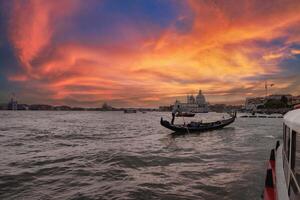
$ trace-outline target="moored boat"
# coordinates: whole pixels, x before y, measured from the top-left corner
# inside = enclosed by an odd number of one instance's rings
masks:
[[[300,109],[288,112],[284,117],[283,122],[283,141],[282,145],[278,140],[275,148],[271,150],[271,153],[267,168],[267,170],[263,195],[264,200],[293,200],[300,199]]]
[[[243,115],[239,117],[242,118],[282,118],[284,117],[280,114],[275,115],[277,114],[268,115],[264,114],[262,115]]]
[[[195,115],[195,113],[187,112],[179,112],[181,113],[177,113],[176,116],[177,117],[194,117]]]
[[[217,121],[205,123],[201,122],[191,122],[187,124],[173,124],[166,120],[165,119],[164,121],[162,117],[160,122],[162,124],[161,125],[175,132],[172,134],[184,134],[194,132],[201,132],[213,130],[220,129],[234,122],[236,117],[236,113],[233,114],[231,114],[229,119],[225,119]]]
[[[138,112],[134,109],[126,109],[125,108],[124,113],[135,113]]]

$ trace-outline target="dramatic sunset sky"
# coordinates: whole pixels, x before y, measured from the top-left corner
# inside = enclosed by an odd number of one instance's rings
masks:
[[[0,103],[7,101],[11,93],[15,93],[21,103],[44,103],[56,105],[88,106],[100,106],[105,101],[114,106],[129,106],[152,107],[173,103],[175,99],[184,99],[186,95],[202,89],[208,101],[212,103],[225,102],[231,103],[242,102],[246,97],[264,95],[264,80],[276,84],[270,89],[270,93],[287,93],[300,95],[300,0],[197,0],[193,1],[175,0],[30,0],[2,0],[0,6]]]

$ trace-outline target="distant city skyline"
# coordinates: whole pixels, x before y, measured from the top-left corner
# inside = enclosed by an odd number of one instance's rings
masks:
[[[265,81],[274,85],[269,88],[269,93],[300,95],[300,1],[294,0],[281,1],[277,0],[271,1],[237,1],[233,0],[215,1],[190,0],[140,1],[129,0],[119,1],[112,0],[94,1],[73,0],[51,1],[41,0],[13,1],[0,1],[0,41],[0,103],[6,103],[12,93],[16,94],[17,99],[21,102],[30,104],[39,103],[88,107],[101,106],[104,101],[116,107],[155,107],[173,104],[175,99],[185,99],[187,94],[197,94],[201,88],[208,102],[235,104],[244,103],[246,97],[265,96]]]

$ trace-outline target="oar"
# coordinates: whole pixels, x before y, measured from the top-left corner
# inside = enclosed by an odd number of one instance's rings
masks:
[[[186,125],[187,133],[190,134],[189,131],[188,127]],[[186,124],[184,119],[184,115],[183,118],[184,124]]]
[[[189,133],[190,135],[188,127],[186,127],[188,135]]]

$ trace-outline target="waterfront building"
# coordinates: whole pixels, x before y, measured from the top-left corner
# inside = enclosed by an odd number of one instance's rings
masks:
[[[199,90],[199,92],[196,98],[192,95],[187,95],[187,102],[185,103],[179,102],[181,101],[176,100],[175,103],[174,107],[180,111],[181,112],[186,112],[199,113],[203,113],[208,112],[208,106],[205,99],[204,95],[203,95],[201,90]]]
[[[63,105],[61,106],[56,106],[51,108],[51,109],[56,110],[67,111],[72,110],[72,108],[68,106]]]
[[[273,94],[268,96],[264,99],[269,100],[283,100],[281,99],[286,98],[287,102],[291,102],[293,97],[291,94]]]
[[[271,94],[271,95],[264,97],[252,97],[246,98],[245,105],[245,109],[248,110],[255,111],[260,107],[264,106],[268,101],[286,101],[285,103],[288,105],[293,105],[297,103],[295,102],[300,102],[299,98],[296,98],[289,94]]]
[[[264,97],[253,97],[255,98],[251,97],[253,98],[246,98],[245,107],[246,110],[250,110],[253,111],[257,110],[259,106],[263,106],[265,103],[266,102]]]
[[[18,104],[17,106],[17,110],[29,110],[29,106],[26,104]]]
[[[104,102],[102,106],[102,110],[105,111],[109,111],[113,110],[113,107],[108,104],[109,103]]]
[[[8,104],[8,110],[18,110],[18,102],[12,97],[9,103]]]
[[[172,111],[173,107],[173,105],[169,105],[171,106],[159,106],[159,109],[157,110],[164,112],[168,111]]]
[[[295,105],[300,104],[300,96],[293,96],[291,102],[292,105]]]
[[[53,110],[54,108],[54,107],[50,105],[40,104],[34,104],[29,106],[29,110]]]

